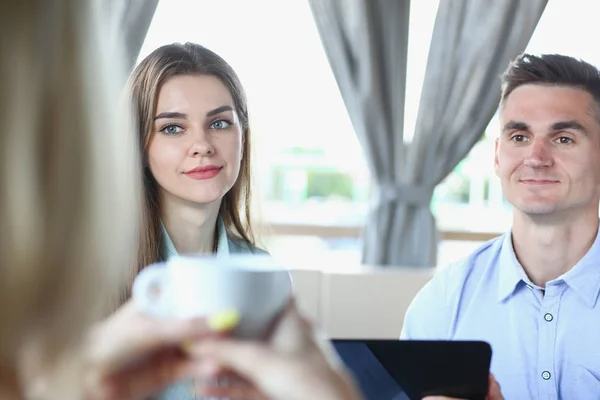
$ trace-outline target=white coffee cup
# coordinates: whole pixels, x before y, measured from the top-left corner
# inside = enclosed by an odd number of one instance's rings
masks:
[[[186,318],[208,316],[224,310],[235,310],[240,313],[241,319],[234,333],[237,337],[250,338],[259,338],[263,336],[275,317],[290,301],[292,294],[292,281],[291,274],[270,256],[245,254],[222,257],[195,255],[180,255],[171,257],[168,261],[154,264],[143,269],[133,283],[133,298],[145,313],[161,318]]]

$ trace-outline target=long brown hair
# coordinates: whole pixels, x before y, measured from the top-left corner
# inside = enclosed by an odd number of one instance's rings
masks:
[[[219,216],[223,219],[228,235],[237,239],[252,247],[255,243],[255,237],[252,229],[250,208],[251,196],[251,159],[250,155],[251,139],[246,94],[236,73],[226,61],[214,52],[200,45],[192,43],[179,44],[175,43],[158,48],[145,58],[134,70],[129,81],[129,95],[137,118],[136,127],[139,138],[144,197],[142,206],[141,227],[137,267],[137,272],[146,266],[161,259],[160,199],[157,183],[148,167],[147,152],[152,135],[153,120],[156,109],[158,94],[163,84],[172,77],[184,75],[209,75],[220,79],[230,92],[239,118],[244,137],[243,144],[243,155],[238,177],[233,187],[223,198],[219,210]]]

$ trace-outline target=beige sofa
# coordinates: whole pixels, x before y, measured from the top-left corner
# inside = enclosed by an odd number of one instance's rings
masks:
[[[313,268],[291,267],[297,301],[302,311],[314,321],[316,325],[332,338],[356,339],[398,339],[406,310],[417,291],[434,275],[435,268],[413,268],[409,267],[388,269],[363,266],[334,267],[322,265]]]

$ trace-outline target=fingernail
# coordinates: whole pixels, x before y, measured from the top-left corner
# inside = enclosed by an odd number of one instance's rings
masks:
[[[219,332],[223,331],[227,331],[233,329],[240,322],[241,316],[239,312],[235,310],[224,310],[211,315],[208,319],[208,327],[213,331]]]

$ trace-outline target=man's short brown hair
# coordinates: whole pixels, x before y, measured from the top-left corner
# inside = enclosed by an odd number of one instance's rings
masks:
[[[550,86],[564,86],[576,88],[586,91],[593,97],[600,117],[600,71],[594,66],[586,62],[568,56],[557,54],[546,54],[538,56],[523,53],[512,62],[502,76],[502,83],[501,104],[504,104],[509,95],[520,86],[528,84],[536,84]]]

